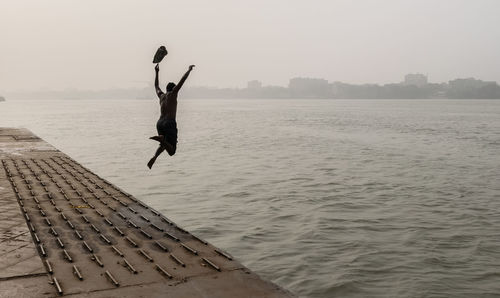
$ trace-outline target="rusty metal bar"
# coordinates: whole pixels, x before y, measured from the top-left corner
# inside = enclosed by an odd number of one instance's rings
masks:
[[[43,243],[41,244],[39,244],[40,254],[41,252],[42,256],[46,257],[47,255],[47,254],[44,248]]]
[[[126,220],[128,218],[126,217],[125,217],[122,213],[118,212],[117,213],[122,219]]]
[[[129,243],[135,247],[138,247],[138,244],[130,238],[127,236],[125,238]]]
[[[53,282],[56,288],[58,294],[61,295],[63,294],[63,291],[57,279],[57,278],[54,277],[53,280]]]
[[[93,249],[85,242],[87,241],[83,241],[83,244],[88,251],[92,253],[93,251]]]
[[[183,243],[181,243],[181,246],[187,250],[195,255],[198,255],[198,252],[192,248]]]
[[[173,225],[173,223],[171,221],[164,217],[162,217],[162,220],[169,224],[169,225]]]
[[[170,256],[175,262],[183,267],[186,267],[186,265],[179,259],[174,255],[171,252]]]
[[[100,234],[100,238],[104,241],[109,245],[110,245],[112,244],[110,240],[106,238],[103,234]]]
[[[114,246],[111,246],[112,250],[118,255],[121,257],[125,256],[124,255],[121,251]]]
[[[59,237],[57,237],[56,240],[61,248],[64,248],[64,244],[63,243]]]
[[[209,245],[207,244],[209,243],[204,240],[192,234],[191,235],[192,237],[205,245]]]
[[[150,226],[151,226],[157,230],[162,231],[163,233],[164,229],[162,229],[162,228],[158,226],[153,223],[151,223]]]
[[[208,264],[214,269],[218,271],[221,271],[221,269],[216,265],[208,259],[204,257],[202,257],[202,260]]]
[[[53,274],[53,270],[51,265],[48,260],[45,260],[45,262],[47,269],[48,273]]]
[[[80,272],[76,266],[77,265],[73,265],[73,271],[75,275],[76,275],[79,280],[83,280],[83,278]]]
[[[124,260],[123,258],[126,268],[127,266],[129,270],[135,274],[137,274],[138,273],[134,267],[124,258]]]
[[[110,220],[105,217],[104,220],[108,225],[113,226],[113,224]]]
[[[167,232],[165,232],[165,236],[166,236],[178,242],[180,241],[180,239],[171,234]]]
[[[151,262],[155,261],[153,259],[153,258],[150,257],[144,250],[140,249],[138,251],[139,255],[140,254]]]
[[[104,265],[101,261],[97,255],[93,254],[91,257],[91,260],[95,261],[100,267],[104,267]]]
[[[110,272],[106,270],[105,273],[109,280],[117,287],[119,286],[119,285],[118,281],[114,278]]]
[[[145,236],[150,239],[152,239],[152,236],[148,233],[142,229],[140,229],[140,232]]]
[[[160,247],[163,251],[168,252],[168,248],[158,241],[155,241],[155,244]]]
[[[138,229],[136,228],[140,228],[131,220],[126,221],[135,228]]]
[[[170,279],[174,278],[173,277],[173,276],[160,266],[157,264],[155,264],[155,268],[161,273]]]
[[[75,233],[77,237],[81,240],[83,239],[82,235],[80,234],[78,230],[75,230]]]
[[[63,254],[65,259],[70,262],[73,262],[73,260],[68,252],[64,249],[63,250]]]
[[[112,228],[120,234],[120,236],[124,236],[124,234],[119,228],[115,226],[116,227]]]
[[[60,235],[58,234],[57,234],[56,230],[53,230],[55,229],[51,227],[49,231],[50,231],[51,234],[57,237]]]
[[[91,224],[91,227],[95,232],[100,233],[100,230],[93,224]]]

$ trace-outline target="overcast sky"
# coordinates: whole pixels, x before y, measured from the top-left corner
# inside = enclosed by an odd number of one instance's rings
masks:
[[[0,91],[77,88],[82,89],[97,89],[146,86],[153,78],[152,57],[158,46],[165,44],[170,53],[160,65],[162,85],[168,80],[178,81],[190,63],[197,64],[196,68],[187,84],[195,85],[229,87],[245,86],[248,80],[259,79],[266,85],[287,85],[289,79],[296,76],[322,78],[353,83],[384,83],[401,81],[404,74],[418,72],[427,74],[431,82],[442,82],[454,78],[471,76],[482,79],[500,81],[500,1],[494,0],[250,0],[150,1],[146,0],[0,0]]]

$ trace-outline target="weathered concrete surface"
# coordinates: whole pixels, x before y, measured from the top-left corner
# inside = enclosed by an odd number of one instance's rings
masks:
[[[77,297],[293,297],[290,293],[271,283],[261,279],[227,254],[179,227],[161,214],[90,171],[26,130],[0,128],[0,157],[2,161],[0,172],[0,297],[51,297],[59,295]]]
[[[0,297],[49,297],[54,295],[54,288],[49,284],[49,278],[36,249],[17,200],[15,194],[4,170],[0,167]],[[0,129],[0,158],[5,157],[4,150],[15,153],[12,147],[13,139],[11,136],[5,136],[6,130]],[[23,131],[19,135],[28,133]]]

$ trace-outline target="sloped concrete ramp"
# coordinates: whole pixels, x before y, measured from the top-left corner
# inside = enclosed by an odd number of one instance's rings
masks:
[[[0,297],[55,297],[59,296],[80,297],[294,297],[291,293],[270,282],[263,280],[238,262],[228,253],[215,247],[178,226],[162,214],[87,169],[30,132],[23,129],[0,128]]]

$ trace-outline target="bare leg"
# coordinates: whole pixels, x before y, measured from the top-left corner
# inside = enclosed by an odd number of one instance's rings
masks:
[[[163,141],[164,137],[163,135],[159,135],[157,136],[153,136],[149,138],[149,139],[157,141],[161,143]]]
[[[156,151],[156,152],[153,158],[151,158],[147,165],[150,169],[151,169],[157,158],[165,149],[161,144]]]
[[[160,136],[154,136],[149,138],[156,141],[157,141],[161,144],[168,153],[170,156],[174,155],[176,150],[175,149],[170,143],[166,142],[164,136],[162,135],[158,135]]]

